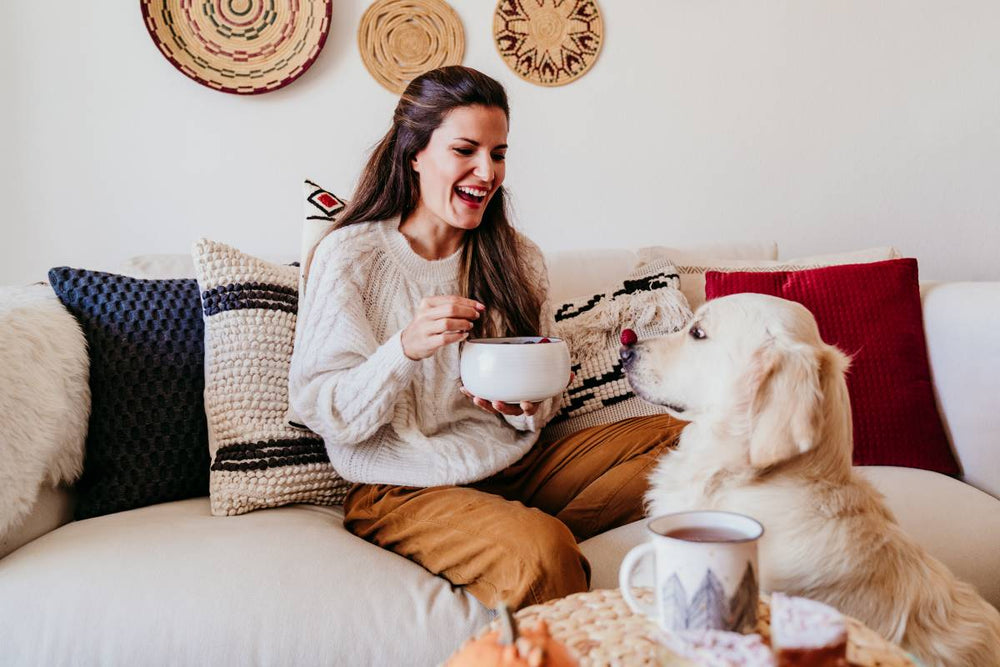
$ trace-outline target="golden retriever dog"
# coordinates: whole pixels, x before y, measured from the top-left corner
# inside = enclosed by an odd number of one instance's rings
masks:
[[[696,509],[729,510],[755,517],[766,527],[759,546],[761,589],[814,598],[855,617],[889,640],[898,643],[929,665],[976,666],[1000,665],[1000,613],[905,534],[883,502],[882,495],[852,470],[852,422],[845,374],[849,361],[843,353],[822,341],[812,314],[800,304],[765,295],[739,294],[712,300],[698,309],[689,325],[676,333],[623,347],[620,354],[631,386],[644,400],[667,407],[672,416],[691,422],[684,428],[677,448],[662,458],[652,474],[646,501],[650,516]]]

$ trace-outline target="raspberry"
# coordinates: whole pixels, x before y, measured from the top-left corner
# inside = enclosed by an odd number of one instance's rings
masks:
[[[549,343],[553,342],[549,339],[550,338],[544,337],[537,341],[539,343]]]
[[[620,337],[620,341],[623,346],[630,346],[635,344],[638,340],[638,335],[631,329],[627,328],[622,330]]]

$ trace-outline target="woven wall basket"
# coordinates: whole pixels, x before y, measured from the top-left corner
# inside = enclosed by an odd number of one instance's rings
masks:
[[[332,12],[332,0],[140,0],[145,25],[158,48],[175,67],[192,79],[213,89],[236,94],[258,94],[278,89],[294,81],[315,61],[326,40]]]
[[[460,19],[452,7],[442,0],[376,0],[363,15],[358,32],[358,44],[362,59],[369,72],[384,87],[397,94],[401,94],[412,79],[427,71],[443,66],[460,64],[464,54],[464,32]]]
[[[494,17],[494,41],[502,59],[520,77],[537,85],[556,86],[572,82],[588,71],[596,60],[603,41],[603,22],[595,0],[499,0]]]

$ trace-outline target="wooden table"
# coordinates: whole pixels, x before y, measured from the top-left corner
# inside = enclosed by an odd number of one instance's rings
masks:
[[[676,656],[657,641],[658,627],[644,616],[631,611],[616,588],[575,594],[543,604],[527,607],[514,614],[519,626],[533,628],[540,618],[546,621],[553,637],[567,645],[579,657],[581,667],[592,665],[689,665],[693,663]],[[848,659],[851,665],[870,667],[912,667],[916,665],[901,648],[890,643],[855,619],[845,616],[848,632]],[[758,631],[767,642],[770,636],[769,609],[766,597],[762,597],[759,607]],[[639,589],[637,596],[645,602],[652,603],[652,591]],[[499,622],[495,621],[489,628],[497,628]]]

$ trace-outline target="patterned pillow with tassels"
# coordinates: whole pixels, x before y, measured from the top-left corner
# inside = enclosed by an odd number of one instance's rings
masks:
[[[566,340],[570,349],[574,379],[564,392],[560,410],[545,428],[545,438],[552,440],[591,426],[610,423],[632,417],[663,414],[666,409],[645,402],[634,394],[623,372],[619,356],[620,332],[626,328],[632,329],[642,338],[664,335],[679,330],[690,318],[692,313],[683,294],[679,290],[680,281],[676,269],[669,261],[660,260],[636,269],[620,283],[601,293],[580,297],[554,305],[557,335]]]
[[[209,431],[211,508],[214,515],[238,515],[258,509],[296,503],[331,505],[342,503],[349,484],[339,476],[330,463],[322,439],[314,433],[293,428],[286,423],[287,384],[298,306],[298,269],[261,260],[222,243],[202,239],[195,244],[193,255],[202,302],[205,328],[205,407]]]

